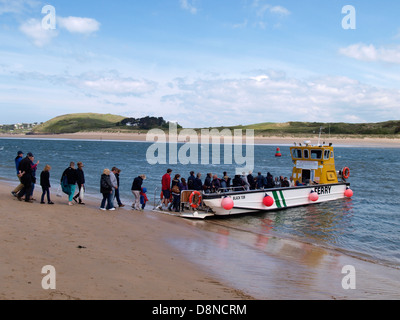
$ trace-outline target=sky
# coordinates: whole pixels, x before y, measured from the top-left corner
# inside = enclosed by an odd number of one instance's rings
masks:
[[[243,125],[265,122],[308,121],[362,123],[400,120],[400,1],[354,0],[303,0],[131,0],[87,0],[83,1],[69,0],[0,0],[0,124],[43,122],[63,114],[89,112],[108,113],[137,118],[148,116],[163,117],[169,121],[176,121],[186,128]]]

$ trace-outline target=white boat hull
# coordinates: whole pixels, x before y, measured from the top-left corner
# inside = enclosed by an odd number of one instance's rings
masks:
[[[345,192],[349,185],[345,183],[339,183],[337,184],[321,185],[287,188],[271,189],[251,191],[241,192],[234,192],[214,194],[205,195],[203,202],[215,215],[224,216],[242,214],[263,211],[269,211],[314,204],[337,200],[345,198]],[[222,207],[222,201],[226,196],[234,200],[234,206],[232,210],[227,210]],[[263,202],[266,195],[270,196],[274,198],[274,204],[270,207],[266,207]],[[310,200],[310,194],[313,192],[317,193],[319,198],[317,201]]]

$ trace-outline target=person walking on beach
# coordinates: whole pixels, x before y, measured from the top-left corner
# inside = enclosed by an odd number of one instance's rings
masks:
[[[46,165],[40,176],[40,184],[42,188],[41,204],[45,204],[44,199],[46,194],[47,196],[48,204],[51,205],[55,204],[51,201],[50,196],[50,190],[51,186],[50,181],[50,173],[51,167],[48,165]]]
[[[68,204],[69,206],[73,206],[73,199],[75,192],[76,188],[76,184],[78,180],[77,171],[75,168],[75,163],[73,162],[71,162],[69,167],[65,170],[62,176],[62,177],[66,177],[69,188],[69,192]]]
[[[110,173],[110,177],[111,183],[113,187],[112,193],[111,204],[113,208],[115,208],[114,201],[115,195],[118,188],[118,183],[117,179],[115,175],[116,172],[117,174],[117,168],[115,167],[113,167]]]
[[[111,183],[110,176],[110,170],[108,169],[104,169],[103,173],[100,180],[100,192],[103,196],[102,202],[101,203],[100,210],[104,211],[108,210],[111,211],[115,211],[115,208],[111,206],[111,202],[112,192],[113,187]],[[106,208],[106,204],[107,202],[107,206]]]
[[[142,211],[142,209],[140,203],[140,199],[142,190],[142,186],[143,182],[146,178],[146,176],[145,175],[141,175],[137,177],[133,180],[131,191],[135,198],[133,205],[132,203],[132,208],[133,210]]]
[[[116,199],[118,204],[120,208],[125,207],[125,206],[120,199],[120,182],[119,178],[121,171],[120,169],[116,168],[116,170],[114,174],[117,180],[117,184],[118,188],[115,191],[115,199]]]
[[[11,192],[13,196],[15,196],[16,197],[18,193],[22,190],[24,186],[22,182],[21,183],[21,179],[19,176],[19,165],[20,163],[23,159],[23,155],[24,155],[22,151],[20,151],[17,153],[17,157],[15,159],[15,166],[17,174],[17,176],[19,180],[20,184]]]
[[[37,181],[36,177],[36,173],[38,165],[39,165],[40,161],[37,161],[37,162],[35,165],[32,159],[31,163],[32,173],[32,179],[31,196],[31,200],[36,201],[33,196],[36,182]]]
[[[25,194],[25,202],[31,203],[33,202],[30,198],[31,194],[32,182],[32,168],[31,164],[34,159],[34,157],[32,153],[28,153],[26,158],[20,161],[18,169],[19,175],[20,178],[23,185],[23,187],[17,195],[18,200],[22,202],[22,198]]]
[[[79,162],[77,163],[78,169],[76,170],[77,176],[78,193],[73,197],[73,200],[77,203],[78,203],[77,199],[79,199],[79,204],[81,205],[85,205],[85,204],[82,200],[85,190],[85,175],[83,169],[84,166],[82,162]]]
[[[160,209],[162,209],[163,204],[165,207],[165,209],[167,209],[170,201],[171,195],[171,177],[172,169],[168,169],[166,174],[162,177],[162,192],[163,198],[162,203]]]

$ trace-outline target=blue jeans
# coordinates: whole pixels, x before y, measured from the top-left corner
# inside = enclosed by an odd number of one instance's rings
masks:
[[[116,189],[115,190],[113,187],[111,196],[110,201],[110,208],[114,208],[115,207],[114,205],[114,201]]]
[[[50,197],[50,189],[47,187],[42,187],[43,192],[42,193],[41,199],[41,203],[43,203],[45,198],[45,195],[47,195],[48,204],[49,203],[51,202]]]
[[[110,205],[112,204],[112,198],[113,194],[110,192],[106,193],[103,193],[103,198],[101,204],[101,208],[109,210],[109,209],[114,208]],[[107,207],[105,207],[106,203],[107,201]]]

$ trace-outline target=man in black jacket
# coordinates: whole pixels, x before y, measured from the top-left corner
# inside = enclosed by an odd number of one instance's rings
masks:
[[[76,188],[76,184],[78,180],[78,176],[77,171],[75,168],[75,163],[73,162],[71,162],[69,167],[65,170],[62,176],[61,180],[62,182],[65,175],[67,178],[67,182],[69,186],[70,192],[69,197],[68,201],[69,199],[68,205],[72,206],[74,204],[72,203]]]
[[[32,181],[33,177],[32,174],[33,172],[31,163],[32,165],[34,158],[34,157],[32,153],[28,153],[26,158],[22,159],[20,163],[18,168],[19,174],[20,179],[21,177],[21,183],[23,184],[23,188],[21,190],[18,194],[17,197],[19,201],[22,201],[22,198],[25,194],[25,201],[31,203],[32,203],[31,199],[30,199],[32,188]]]
[[[83,169],[84,166],[82,162],[78,162],[77,164],[78,168],[76,171],[77,180],[78,188],[78,192],[74,197],[73,199],[76,203],[78,198],[79,200],[79,204],[81,205],[85,205],[85,204],[81,199],[83,195],[81,192],[84,192],[85,186],[85,177]]]
[[[142,211],[140,204],[140,194],[142,190],[142,186],[143,182],[146,178],[146,176],[145,175],[141,175],[136,178],[133,181],[131,190],[135,198],[135,202],[132,205],[132,209],[139,211]]]

